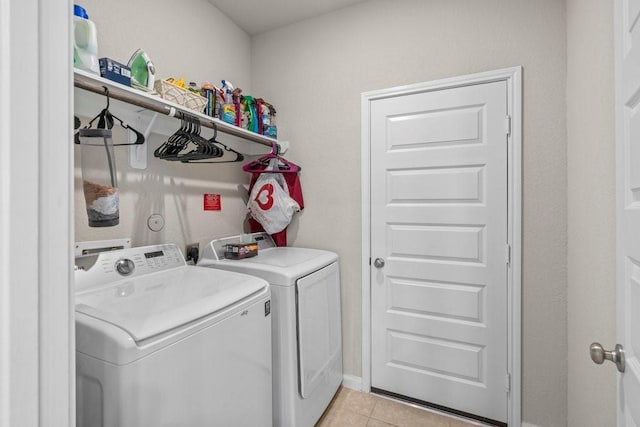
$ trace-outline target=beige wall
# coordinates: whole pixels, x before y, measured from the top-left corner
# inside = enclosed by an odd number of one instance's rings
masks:
[[[567,0],[567,118],[568,140],[568,241],[569,245],[568,268],[568,418],[570,426],[581,427],[615,425],[615,367],[609,364],[598,367],[590,360],[588,349],[591,342],[599,340],[607,349],[615,346],[615,141],[614,118],[613,15],[613,2],[603,2],[599,0]]]
[[[278,106],[280,135],[292,142],[289,158],[301,164],[306,208],[300,219],[294,244],[332,249],[340,253],[342,264],[344,339],[344,367],[347,374],[361,376],[361,287],[360,94],[366,91],[518,65],[524,66],[523,167],[524,171],[523,266],[523,420],[542,426],[563,426],[567,423],[566,208],[566,51],[565,2],[556,0],[525,1],[423,0],[387,1],[368,2],[254,37],[252,41],[252,87]]]
[[[240,170],[241,163],[222,165],[188,165],[155,159],[152,154],[154,149],[166,140],[166,136],[152,134],[149,141],[148,168],[142,171],[129,168],[128,163],[128,148],[122,147],[116,148],[116,160],[119,173],[120,213],[120,226],[105,228],[88,228],[81,183],[79,148],[76,147],[75,201],[76,241],[131,237],[134,245],[174,242],[183,248],[185,243],[200,241],[204,243],[211,237],[241,232],[245,213],[245,191],[237,186],[248,183],[248,175]],[[206,80],[216,84],[224,77],[250,93],[250,37],[205,0],[162,1],[84,0],[82,4],[97,27],[99,56],[106,56],[125,64],[137,47],[145,50],[154,61],[159,78],[184,76],[188,80],[199,82]],[[222,194],[222,212],[203,211],[203,193]],[[147,218],[153,213],[161,213],[165,219],[165,229],[154,233],[147,226]],[[177,130],[181,122],[164,118],[164,128]],[[91,118],[100,111],[96,107],[96,111],[76,111],[76,114]],[[223,44],[231,41],[233,46],[225,51]],[[115,104],[112,110],[117,116],[118,110]],[[114,139],[125,137],[121,132]]]
[[[108,1],[92,0],[83,0],[78,3],[84,7],[97,28],[99,57],[106,56],[126,64],[132,53],[138,48],[145,50],[153,60],[157,70],[157,76],[162,78],[183,76],[191,81],[201,82],[206,80],[216,84],[223,78],[229,79],[239,87],[249,91],[250,79],[250,37],[234,23],[206,0],[182,0],[178,2],[167,0],[112,0]]]

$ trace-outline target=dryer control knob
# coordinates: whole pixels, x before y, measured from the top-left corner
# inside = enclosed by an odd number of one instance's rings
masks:
[[[130,259],[122,258],[124,259],[120,259],[115,263],[115,267],[118,273],[124,276],[128,276],[129,275],[134,271],[135,267],[135,266],[134,262]]]

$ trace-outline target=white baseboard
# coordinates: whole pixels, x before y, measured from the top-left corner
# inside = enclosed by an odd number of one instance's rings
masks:
[[[361,377],[354,376],[352,375],[345,374],[344,373],[343,378],[342,386],[348,388],[359,391],[363,390],[362,389],[362,381]]]
[[[537,425],[525,422],[522,422],[521,427],[540,427],[538,426]]]

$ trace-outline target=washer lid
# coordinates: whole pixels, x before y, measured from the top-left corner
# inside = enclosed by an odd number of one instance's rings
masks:
[[[140,341],[224,309],[267,287],[266,282],[252,276],[193,266],[185,266],[173,269],[115,282],[106,287],[76,294],[76,311],[112,324],[123,329],[131,335],[135,341]]]
[[[238,260],[232,260],[222,259],[218,261],[210,259],[203,258],[198,265],[208,266],[250,274],[266,280],[272,285],[293,286],[297,279],[320,269],[338,260],[337,254],[329,251],[313,249],[292,247],[274,247],[259,250],[257,256]]]

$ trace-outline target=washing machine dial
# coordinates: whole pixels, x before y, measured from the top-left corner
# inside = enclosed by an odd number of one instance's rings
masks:
[[[122,258],[117,261],[116,260],[115,267],[118,273],[124,276],[128,276],[129,275],[134,271],[135,267],[135,266],[134,262],[130,259],[126,258]]]

